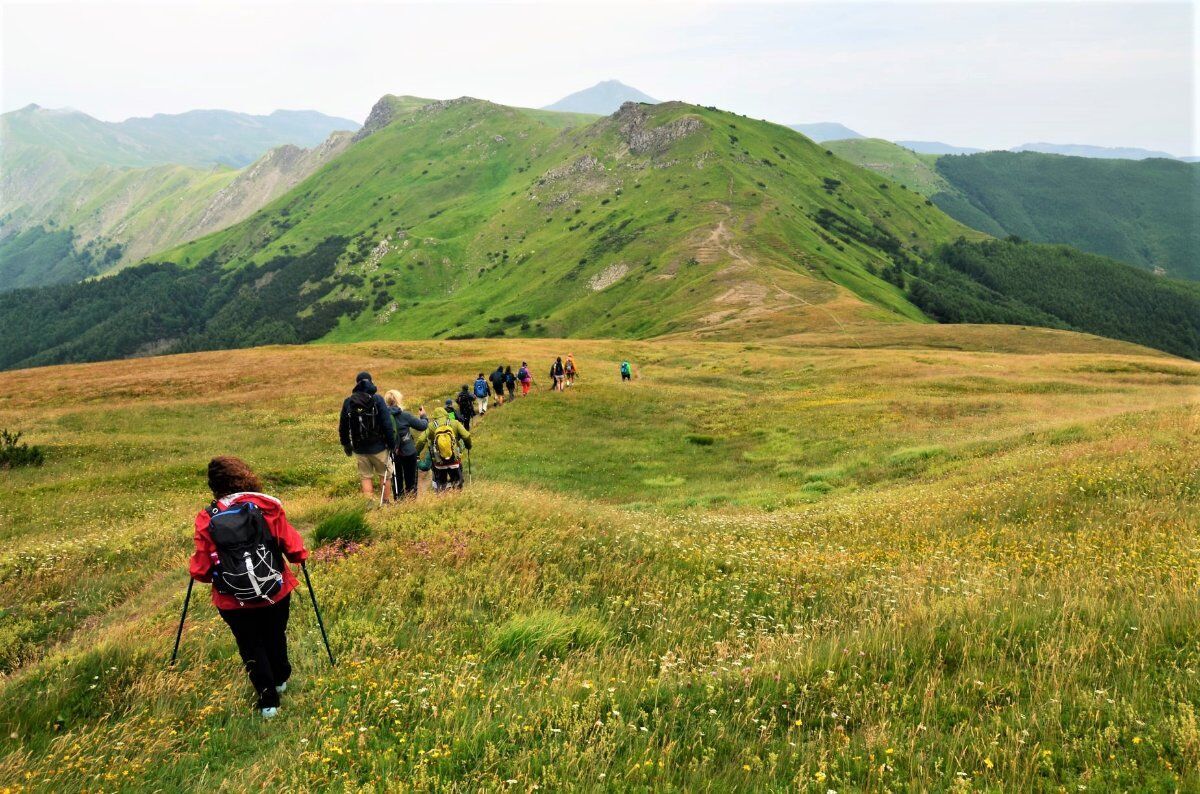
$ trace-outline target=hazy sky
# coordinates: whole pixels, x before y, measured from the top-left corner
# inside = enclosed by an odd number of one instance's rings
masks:
[[[2,1],[0,103],[6,111],[34,102],[47,107],[71,106],[107,120],[199,108],[268,112],[277,108],[309,108],[361,120],[384,92],[442,98],[469,95],[521,106],[541,106],[603,79],[618,78],[660,99],[682,99],[782,122],[839,121],[865,134],[894,139],[935,139],[963,145],[1006,147],[1029,141],[1140,146],[1179,154],[1200,153],[1195,121],[1196,21],[1192,3],[686,3],[399,4],[279,3],[32,4]]]

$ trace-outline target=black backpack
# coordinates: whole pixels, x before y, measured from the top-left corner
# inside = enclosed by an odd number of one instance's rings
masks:
[[[261,603],[274,603],[273,597],[283,586],[283,560],[276,540],[258,506],[250,502],[243,502],[222,511],[215,500],[208,509],[210,517],[209,534],[217,550],[218,564],[213,573],[213,586],[219,592],[232,596],[242,604]]]
[[[469,418],[474,415],[474,397],[470,394],[466,392],[459,392],[456,402],[459,409],[458,416]]]
[[[357,446],[362,446],[385,439],[385,433],[382,426],[377,403],[374,396],[361,391],[353,393],[349,399],[349,413],[350,431],[353,444]]]

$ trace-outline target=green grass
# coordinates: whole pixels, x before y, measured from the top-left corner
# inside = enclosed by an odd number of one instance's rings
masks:
[[[266,348],[0,374],[0,425],[22,429],[47,453],[43,468],[9,470],[0,481],[0,786],[34,789],[373,789],[401,779],[416,789],[563,788],[901,790],[1191,789],[1200,784],[1196,718],[1200,599],[1195,592],[1198,364],[1068,333],[904,325],[835,349],[814,340],[768,343],[570,341],[584,377],[565,395],[541,393],[491,411],[475,428],[474,481],[464,494],[365,513],[371,537],[356,553],[314,558],[309,565],[340,665],[327,668],[310,606],[295,600],[290,641],[297,673],[274,723],[255,717],[229,632],[204,597],[194,598],[178,667],[167,671],[195,512],[207,503],[203,468],[213,453],[240,454],[252,463],[307,537],[354,508],[358,477],[336,443],[336,408],[353,372],[369,368],[383,386],[400,386],[412,407],[444,399],[468,374],[523,357],[540,368],[568,345],[553,339]],[[47,407],[35,386],[53,376],[59,399]],[[926,344],[949,330],[969,352]],[[634,360],[641,377],[621,384],[617,363]]]
[[[344,264],[348,292],[381,306],[344,319],[329,341],[393,337],[520,335],[647,336],[698,327],[720,332],[747,324],[764,331],[809,314],[827,324],[829,310],[854,317],[922,318],[897,289],[871,274],[891,261],[880,250],[831,238],[811,218],[819,208],[833,208],[868,228],[878,224],[915,249],[964,232],[915,194],[880,187],[877,177],[826,154],[824,149],[786,128],[710,109],[674,103],[645,108],[647,130],[693,123],[690,133],[660,147],[631,153],[623,127],[630,119],[561,118],[471,100],[398,118],[359,142],[327,167],[245,223],[170,253],[169,259],[186,263],[214,254],[233,267],[266,260],[286,247],[301,251],[332,233],[355,240]],[[853,291],[861,300],[823,308],[841,296],[834,283]]]
[[[875,171],[894,183],[906,186],[927,197],[944,192],[950,192],[955,189],[936,170],[937,156],[916,153],[904,147],[886,140],[873,138],[828,141],[823,145],[839,157],[858,166]]]
[[[366,520],[364,510],[356,509],[337,512],[322,520],[316,526],[312,535],[314,544],[319,547],[332,542],[341,541],[361,542],[370,537],[370,528]]]

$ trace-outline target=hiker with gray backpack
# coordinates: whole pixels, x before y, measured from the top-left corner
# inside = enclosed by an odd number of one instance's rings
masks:
[[[424,406],[419,407],[419,415],[413,415],[404,409],[402,392],[393,389],[386,392],[384,396],[385,402],[388,406],[397,439],[396,447],[392,450],[392,492],[397,501],[402,498],[415,499],[418,493],[417,476],[417,456],[414,433],[426,431],[428,424],[427,416]]]
[[[354,456],[359,473],[363,495],[374,501],[374,482],[376,478],[380,479],[384,502],[390,498],[391,484],[387,481],[391,450],[396,449],[397,443],[391,412],[373,382],[370,373],[365,371],[358,374],[352,393],[343,403],[339,420],[339,437],[346,456]]]

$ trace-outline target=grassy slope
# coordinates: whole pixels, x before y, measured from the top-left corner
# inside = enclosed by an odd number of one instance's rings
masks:
[[[882,174],[897,183],[904,184],[925,196],[932,196],[943,191],[952,191],[953,187],[937,172],[935,166],[938,156],[917,153],[889,141],[875,138],[860,138],[825,142],[823,145],[837,156],[854,164]]]
[[[11,674],[0,682],[0,783],[42,790],[360,787],[401,780],[416,788],[599,787],[914,789],[1192,788],[1200,784],[1196,717],[1199,634],[1196,412],[1200,365],[1093,338],[1047,330],[878,324],[847,348],[842,333],[764,345],[682,342],[569,342],[584,375],[576,391],[536,397],[492,412],[477,433],[473,489],[369,516],[376,540],[360,555],[311,563],[341,665],[332,673],[323,665],[310,609],[294,605],[292,643],[297,675],[281,716],[268,727],[252,716],[231,640],[203,596],[194,600],[179,669],[165,670],[182,593],[192,514],[204,502],[203,463],[217,451],[243,455],[260,470],[302,531],[354,500],[354,472],[334,442],[335,413],[346,379],[362,368],[430,405],[471,373],[525,356],[539,373],[567,344],[546,339],[270,348],[0,374],[0,425],[24,428],[50,453],[45,469],[8,472],[0,483],[0,658]],[[629,356],[639,365],[639,380],[620,385],[615,364]],[[62,389],[49,407],[39,397],[48,378]],[[944,343],[993,351],[939,350]]]
[[[780,126],[675,102],[642,109],[645,130],[695,123],[694,132],[649,151],[631,152],[620,116],[570,128],[546,125],[545,116],[470,99],[402,118],[356,144],[330,165],[246,222],[165,255],[170,260],[193,263],[212,253],[232,265],[267,259],[289,246],[300,251],[330,234],[352,236],[361,260],[352,255],[344,271],[369,279],[365,287],[345,288],[381,308],[344,321],[331,340],[517,332],[519,321],[504,322],[505,317],[526,317],[528,334],[646,336],[693,328],[718,335],[828,325],[835,319],[923,319],[897,289],[867,271],[887,264],[885,253],[858,243],[842,244],[825,234],[810,217],[821,208],[836,211],[868,229],[875,223],[916,249],[965,232],[914,193],[881,186],[876,177],[825,153],[823,148]],[[604,273],[626,275],[604,290],[591,288]],[[604,169],[576,165],[593,156]],[[822,188],[825,177],[841,183],[831,192]]]
[[[0,231],[71,231],[77,256],[94,260],[82,269],[62,260],[25,259],[0,265],[0,289],[67,282],[130,263],[219,227],[198,223],[215,199],[240,175],[254,170],[256,163],[243,170],[205,164],[219,159],[244,164],[264,154],[272,147],[290,142],[304,146],[319,146],[336,119],[308,114],[279,113],[259,120],[236,119],[224,112],[206,112],[134,120],[131,126],[108,124],[76,112],[25,109],[0,115]],[[101,263],[99,255],[116,243],[125,249],[119,260]],[[273,162],[269,152],[257,164]],[[257,203],[239,214],[243,218]]]
[[[937,169],[978,209],[988,214],[1009,233],[1034,241],[1066,243],[1090,252],[1112,257],[1146,268],[1160,268],[1171,276],[1200,280],[1200,187],[1200,166],[1163,159],[1135,161],[1067,157],[1034,153],[991,152],[976,155],[938,159]]]

